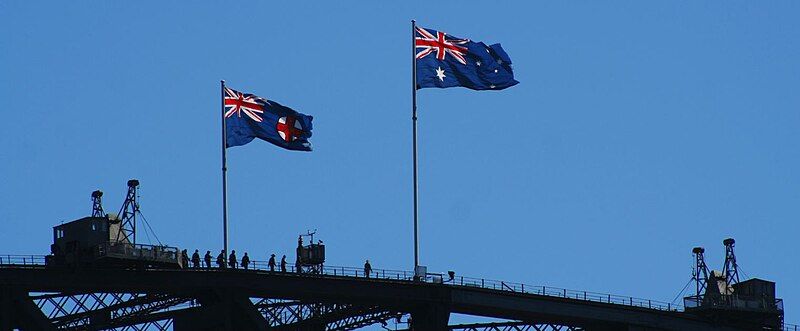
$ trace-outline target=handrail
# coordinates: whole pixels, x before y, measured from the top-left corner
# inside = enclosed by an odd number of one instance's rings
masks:
[[[5,255],[0,255],[0,265],[23,266],[29,266],[33,267],[43,265],[45,264],[45,256],[41,255],[13,255],[7,254]]]

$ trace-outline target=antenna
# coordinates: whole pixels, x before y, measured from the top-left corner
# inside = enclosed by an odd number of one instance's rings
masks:
[[[310,237],[310,244],[313,244],[313,237],[317,230],[318,229],[313,229],[315,230],[308,230],[307,229],[306,234],[301,234],[299,239],[302,241],[302,237]]]
[[[707,286],[708,278],[708,268],[705,262],[704,257],[704,251],[705,251],[703,247],[696,247],[691,251],[695,257],[695,268],[693,274],[693,276],[696,282],[696,296],[700,296],[704,294]]]
[[[728,286],[730,286],[739,283],[738,266],[735,255],[734,250],[735,240],[732,238],[728,238],[723,241],[726,249],[725,264],[723,269],[723,273],[726,278],[726,282]]]
[[[139,211],[139,206],[137,200],[137,188],[139,185],[139,181],[135,179],[132,179],[127,182],[128,190],[124,203],[119,213],[121,222],[119,231],[116,238],[117,242],[125,242],[135,244],[136,242],[136,215]]]
[[[311,237],[310,238],[310,244],[313,244],[314,242],[314,241],[313,237],[317,230],[315,228],[313,231],[307,230],[307,236]]]
[[[92,209],[92,217],[104,217],[105,215],[102,205],[102,198],[103,192],[99,190],[96,190],[92,192],[91,196],[93,204]]]

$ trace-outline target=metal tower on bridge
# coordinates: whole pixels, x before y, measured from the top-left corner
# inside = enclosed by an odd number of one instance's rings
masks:
[[[723,273],[726,278],[726,283],[730,286],[732,286],[739,283],[739,279],[738,266],[735,255],[734,250],[735,240],[732,238],[728,238],[723,241],[726,251]]]
[[[760,279],[754,278],[743,281],[739,280],[738,266],[734,250],[735,239],[728,238],[723,241],[726,251],[723,271],[709,271],[704,258],[705,250],[701,247],[695,247],[693,251],[695,258],[695,268],[692,272],[696,282],[696,294],[684,298],[684,306],[687,312],[715,321],[726,323],[732,325],[739,325],[746,329],[759,330],[779,330],[783,325],[783,300],[776,298],[775,283]]]
[[[139,212],[138,197],[138,191],[139,181],[135,179],[132,179],[127,182],[128,189],[126,197],[119,213],[119,217],[121,222],[119,230],[116,240],[119,242],[125,242],[133,244],[136,244],[136,217]]]
[[[91,196],[92,200],[92,216],[90,217],[104,217],[105,213],[102,206],[102,200],[103,192],[99,190],[97,190],[92,192]]]
[[[695,295],[699,296],[703,294],[707,288],[709,272],[705,261],[704,256],[705,249],[702,247],[695,247],[692,251],[695,257],[695,268],[693,273],[693,277],[696,283],[696,290]]]

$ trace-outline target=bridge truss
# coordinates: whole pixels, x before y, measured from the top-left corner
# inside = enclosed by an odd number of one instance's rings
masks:
[[[379,306],[370,306],[341,303],[321,303],[265,298],[250,298],[246,300],[228,295],[229,305],[244,304],[247,309],[238,309],[240,313],[233,316],[257,312],[257,316],[237,316],[243,320],[227,320],[213,318],[225,314],[212,314],[209,321],[196,315],[219,309],[214,300],[209,301],[214,295],[202,295],[202,300],[194,297],[159,294],[113,292],[69,293],[60,292],[44,293],[25,293],[6,288],[5,297],[11,299],[16,320],[10,328],[41,330],[131,330],[216,329],[227,325],[230,329],[277,330],[354,330],[377,324],[388,330],[399,330],[399,326],[411,327],[410,314],[384,309]],[[446,330],[481,331],[572,331],[585,330],[581,327],[509,321],[505,322],[449,325]],[[208,305],[209,309],[204,308],[204,303]],[[203,320],[199,325],[196,320]]]
[[[80,269],[46,268],[35,259],[26,258],[21,265],[0,263],[0,330],[243,330],[353,330],[369,326],[391,330],[464,330],[513,331],[517,330],[560,331],[585,330],[596,331],[619,330],[742,330],[747,329],[717,321],[713,321],[649,300],[616,297],[610,295],[464,278],[434,282],[408,280],[404,274],[380,270],[367,277],[352,270],[326,267],[323,274],[307,274],[261,270],[190,269],[186,270],[136,269]],[[493,323],[449,324],[450,313],[506,321]],[[24,264],[33,259],[36,264]]]

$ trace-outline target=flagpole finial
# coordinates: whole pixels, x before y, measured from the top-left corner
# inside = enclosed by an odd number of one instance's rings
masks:
[[[414,19],[411,20],[412,23],[416,23],[416,20]]]
[[[223,79],[219,81],[222,83],[225,83],[225,80]]]

